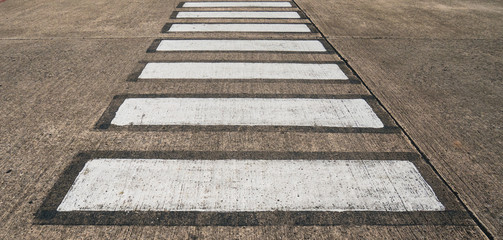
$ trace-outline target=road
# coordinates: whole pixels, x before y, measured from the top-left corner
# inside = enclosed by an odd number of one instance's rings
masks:
[[[132,1],[8,1],[0,1],[0,14],[6,19],[0,23],[0,171],[0,239],[76,238],[257,239],[297,238],[442,239],[498,239],[503,237],[503,205],[502,120],[503,4],[489,1],[355,1],[351,2],[320,0],[224,2]]]

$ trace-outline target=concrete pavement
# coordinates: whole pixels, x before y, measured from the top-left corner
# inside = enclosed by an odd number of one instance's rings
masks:
[[[188,35],[159,33],[165,22],[183,22],[188,20],[169,19],[179,2],[134,2],[112,1],[76,2],[10,1],[0,2],[0,14],[6,18],[0,25],[1,136],[1,220],[0,238],[104,238],[108,237],[131,238],[341,238],[467,238],[502,237],[501,192],[499,186],[502,181],[501,146],[501,22],[502,6],[491,2],[474,4],[466,2],[416,2],[383,3],[327,1],[297,1],[298,5],[322,33],[308,33],[309,38],[326,37],[360,77],[368,89],[350,84],[329,83],[237,81],[127,81],[138,68],[138,61],[210,61],[216,59],[244,61],[341,61],[337,55],[284,53],[145,53],[153,41],[160,38],[234,37],[305,38],[296,34],[196,34]],[[442,220],[438,223],[404,224],[404,217],[395,218],[398,223],[368,223],[321,226],[275,225],[257,226],[154,226],[37,225],[33,218],[52,187],[76,154],[84,151],[195,151],[309,153],[356,152],[416,152],[422,155],[424,163],[420,172],[437,185],[433,187],[443,202],[461,214],[463,221]],[[114,96],[127,93],[142,94],[364,94],[373,94],[404,131],[396,134],[284,131],[225,131],[221,132],[203,131],[102,131],[93,128]],[[251,22],[278,22],[278,20],[255,20]],[[310,22],[303,18],[295,22]]]
[[[364,1],[341,2],[319,1],[299,1],[302,8],[357,72],[370,89],[383,103],[433,165],[490,232],[497,236],[502,234],[503,214],[500,184],[503,180],[501,158],[502,131],[501,127],[502,111],[501,86],[503,46],[501,21],[493,21],[503,14],[503,6],[495,2],[444,1],[402,2],[383,2],[374,5]],[[338,5],[332,12],[322,7],[328,4]]]

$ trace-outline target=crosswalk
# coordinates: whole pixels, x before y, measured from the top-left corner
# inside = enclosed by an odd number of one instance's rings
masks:
[[[314,80],[348,80],[348,78],[342,71],[337,64],[333,63],[270,63],[248,62],[169,62],[161,63],[157,62],[155,63],[148,63],[140,74],[139,79],[291,79]]]
[[[49,223],[81,223],[97,224],[132,223],[126,219],[128,214],[177,212],[185,224],[195,223],[198,213],[230,214],[230,218],[243,215],[232,215],[237,213],[272,214],[267,217],[296,212],[312,216],[328,213],[335,214],[342,212],[398,212],[440,212],[447,209],[431,187],[432,177],[424,179],[417,166],[421,161],[386,153],[370,153],[363,158],[360,153],[325,158],[323,154],[300,159],[295,157],[245,153],[238,157],[213,157],[209,154],[196,157],[174,156],[159,154],[153,156],[142,154],[104,156],[96,155],[80,158],[62,175],[41,211],[40,218]],[[316,130],[341,131],[351,138],[353,133],[396,134],[399,130],[372,97],[367,95],[283,95],[279,94],[261,95],[219,95],[128,94],[116,96],[95,127],[102,131],[145,129],[140,127],[168,130],[178,128],[214,131],[218,126],[227,131],[253,131],[265,127],[270,131],[307,131]],[[192,53],[248,52],[320,54],[335,54],[326,40],[302,35],[297,38],[257,38],[253,33],[279,34],[284,33],[311,34],[317,32],[311,23],[296,23],[291,20],[305,19],[305,15],[290,1],[189,1],[180,3],[172,18],[188,20],[184,22],[168,23],[163,29],[164,34],[187,34],[187,37],[158,39],[149,50],[149,54],[169,54],[173,52],[185,52]],[[294,61],[232,61],[225,59],[210,61],[150,61],[144,64],[135,81],[206,80],[267,80],[272,81],[337,82],[343,84],[353,84],[355,88],[363,88],[342,61],[323,62],[301,59]],[[146,214],[141,221],[161,223],[162,216]],[[336,224],[338,216],[332,215],[329,221],[324,214],[318,224]],[[192,19],[221,19],[227,22],[190,22]],[[251,34],[247,37],[228,37],[221,32]],[[233,22],[234,19],[260,19],[261,23]],[[192,33],[212,34],[198,38],[190,38]],[[65,220],[64,214],[78,214]],[[118,214],[119,218],[109,218],[111,213]],[[268,23],[268,19],[276,19],[274,23]],[[232,9],[217,11],[212,8]]]
[[[58,207],[58,211],[227,211],[403,211],[424,210],[428,211],[442,210],[443,206],[439,201],[431,197],[433,193],[412,163],[406,161],[336,160],[183,160],[148,159],[96,159],[88,162],[82,170],[85,174],[79,174],[72,187]],[[376,195],[364,198],[359,195],[366,192]]]
[[[270,8],[279,7],[293,7],[292,3],[287,1],[276,1],[272,2],[260,1],[256,2],[252,1],[241,1],[235,2],[229,1],[221,2],[215,1],[201,2],[197,2],[193,1],[195,2],[183,2],[179,5],[182,7],[195,7],[199,8],[200,7],[204,8],[221,7],[266,7]]]
[[[170,40],[161,40],[155,50],[156,51],[164,51],[168,52],[173,51],[241,51],[239,52],[250,51],[258,52],[262,51],[273,52],[326,52],[328,51],[324,46],[322,42],[318,40],[237,40],[174,40],[168,39]]]
[[[275,23],[231,23],[174,23],[165,28],[167,33],[174,32],[258,32],[281,33],[309,33],[314,31],[306,24]]]
[[[115,125],[216,125],[284,126],[314,126],[337,127],[353,127],[384,128],[383,124],[364,99],[319,99],[297,98],[127,98],[118,110],[115,117],[111,123]]]
[[[193,12],[187,11],[182,12],[178,12],[174,18],[249,18],[272,19],[296,19],[301,18],[300,14],[296,12],[273,12],[245,11],[236,11],[232,12],[224,11],[205,12],[201,11]]]

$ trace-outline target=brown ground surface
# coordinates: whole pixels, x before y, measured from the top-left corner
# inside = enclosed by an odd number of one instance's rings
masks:
[[[301,1],[297,1],[301,7],[355,70],[371,90],[383,103],[437,170],[490,232],[500,238],[503,234],[503,203],[502,199],[503,167],[502,161],[503,137],[502,123],[503,89],[503,22],[498,20],[503,16],[503,3],[490,1],[388,1],[373,2],[363,1]]]
[[[210,60],[218,58],[229,60],[292,60],[315,61],[340,60],[337,56],[318,54],[239,54],[233,53],[211,54],[179,54],[165,55],[144,53],[154,39],[169,36],[159,33],[178,3],[173,1],[18,1],[8,0],[0,3],[0,14],[4,19],[0,25],[0,239],[81,238],[248,238],[252,239],[303,238],[385,238],[476,239],[485,238],[484,229],[499,239],[503,234],[503,206],[501,185],[503,181],[502,144],[502,59],[503,4],[489,1],[474,3],[467,1],[357,1],[301,0],[297,3],[341,54],[405,131],[399,134],[286,132],[149,132],[101,131],[92,129],[115,95],[129,93],[217,93],[278,94],[370,94],[362,85],[331,83],[327,84],[271,82],[186,82],[154,81],[125,82],[141,60]],[[232,227],[228,226],[47,226],[33,224],[34,215],[61,173],[79,151],[167,151],[176,150],[199,151],[402,152],[420,151],[455,192],[484,228],[480,229],[473,221],[463,225],[415,225],[263,226]],[[246,37],[299,38],[297,34],[223,34],[222,37]],[[301,37],[321,37],[316,32]],[[172,37],[189,36],[174,33]],[[203,35],[195,34],[188,37],[199,37]],[[302,23],[308,20],[291,20]]]

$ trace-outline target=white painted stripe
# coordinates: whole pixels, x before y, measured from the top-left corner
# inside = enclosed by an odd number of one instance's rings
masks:
[[[135,125],[231,125],[256,126],[312,126],[335,127],[373,128],[384,128],[383,124],[365,100],[361,99],[318,99],[296,98],[128,98],[121,105],[111,123],[118,126]]]
[[[185,2],[182,7],[202,7],[206,8],[215,7],[292,7],[291,3],[286,1],[280,2],[248,2],[244,1],[246,2]]]
[[[317,40],[162,40],[156,50],[159,51],[275,51],[298,52],[325,52],[327,51],[321,42]]]
[[[274,18],[274,19],[278,18],[287,19],[297,19],[301,16],[296,12],[263,12],[241,11],[242,12],[236,11],[231,12],[217,11],[211,12],[179,12],[176,16],[176,18]]]
[[[383,161],[361,160],[172,160],[150,159],[96,159],[87,162],[57,209],[59,211],[216,211],[220,212],[237,211],[389,211],[397,212],[406,211],[441,211],[445,208],[439,201],[431,188],[411,162],[390,160]]]
[[[226,24],[173,24],[167,32],[281,32],[311,32],[311,31],[306,24],[246,24],[236,24],[232,23]]]
[[[342,71],[337,64],[330,63],[326,64],[308,63],[262,63],[240,62],[170,62],[168,63],[147,63],[139,77],[141,79],[294,79],[317,80],[347,80],[348,78]]]

